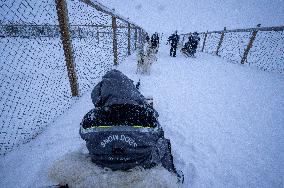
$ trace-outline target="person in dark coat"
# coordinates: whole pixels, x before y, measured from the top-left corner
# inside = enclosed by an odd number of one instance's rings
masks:
[[[86,141],[86,145],[93,162],[102,167],[107,167],[113,170],[127,170],[139,166],[146,168],[151,168],[160,164],[167,170],[176,174],[179,182],[183,182],[183,176],[182,172],[177,171],[174,165],[171,151],[170,140],[166,139],[162,128],[158,121],[158,112],[148,103],[146,99],[139,91],[128,77],[118,70],[110,70],[102,77],[102,81],[95,86],[91,94],[91,98],[95,108],[88,112],[84,117],[80,125],[80,137]]]
[[[133,125],[154,126],[157,116],[157,112],[148,104],[146,99],[137,89],[133,83],[133,81],[117,70],[111,70],[104,75],[101,82],[95,86],[91,94],[92,102],[96,108],[91,114],[93,113],[93,117],[98,121],[95,124],[102,124],[115,125],[124,124]],[[88,117],[84,123],[84,128],[94,125],[94,122],[89,123]],[[133,119],[134,116],[137,119]]]
[[[199,43],[200,39],[200,37],[199,37],[197,32],[193,32],[195,33],[189,35],[188,40],[185,44],[183,48],[182,47],[182,52],[183,52],[188,56],[194,56],[195,53]]]
[[[147,43],[149,43],[150,39],[149,35],[147,34],[146,33],[146,38],[145,38]]]
[[[194,32],[191,41],[192,39],[192,44],[194,49],[197,49],[200,39],[200,37],[199,37],[197,32]]]
[[[146,105],[146,100],[144,96],[138,91],[133,83],[134,82],[121,72],[117,70],[113,70],[109,71],[102,77],[102,81],[94,87],[94,88],[91,94],[92,101],[95,107],[109,107],[115,105],[131,104],[136,105]]]
[[[170,56],[176,57],[176,51],[180,36],[179,38],[179,34],[178,36],[177,31],[175,31],[175,33],[171,35],[168,39],[169,44],[170,42],[171,47],[170,52]]]
[[[155,32],[151,37],[151,48],[153,48],[153,49],[158,47],[159,41],[159,37],[157,32]]]

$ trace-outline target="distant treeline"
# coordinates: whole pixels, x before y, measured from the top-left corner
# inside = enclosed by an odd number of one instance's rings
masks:
[[[10,24],[6,24],[4,25],[0,25],[0,37],[20,37],[25,38],[46,37],[51,37],[53,38],[60,37],[59,25],[36,25],[28,24],[22,25]],[[73,38],[78,38],[95,37],[97,36],[97,32],[96,28],[92,27],[76,26],[70,26],[70,31],[72,39]]]

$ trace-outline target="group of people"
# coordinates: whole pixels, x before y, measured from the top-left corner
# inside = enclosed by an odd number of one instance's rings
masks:
[[[188,39],[188,41],[186,42],[181,50],[181,52],[188,56],[194,56],[195,53],[199,42],[200,41],[200,37],[199,37],[197,32],[194,32],[192,35],[190,32]],[[168,43],[171,45],[170,52],[170,56],[175,57],[176,57],[176,52],[180,38],[180,37],[177,33],[177,31],[175,31],[175,33],[171,35],[168,39]]]
[[[156,31],[151,37],[151,39],[147,34],[146,39],[146,40],[152,49],[154,49],[158,50],[159,45],[160,41],[160,38],[158,33]]]
[[[188,37],[188,41],[184,43],[183,47],[181,48],[181,52],[187,56],[193,57],[196,52],[200,39],[199,34],[196,32],[192,33],[190,33]],[[176,57],[177,50],[180,39],[180,36],[176,30],[171,36],[169,36],[167,41],[170,46],[171,46],[170,51],[170,56],[175,57]],[[157,52],[159,47],[160,39],[159,35],[156,31],[151,37],[151,39],[147,34],[146,37],[146,41],[148,42],[149,46],[151,49],[155,49],[155,52]]]

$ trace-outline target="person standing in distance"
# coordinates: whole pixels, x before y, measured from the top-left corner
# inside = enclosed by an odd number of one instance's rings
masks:
[[[176,57],[176,51],[180,36],[179,38],[179,34],[178,36],[177,31],[175,31],[175,33],[171,35],[168,39],[169,44],[170,42],[171,47],[170,52],[170,56],[175,57]]]

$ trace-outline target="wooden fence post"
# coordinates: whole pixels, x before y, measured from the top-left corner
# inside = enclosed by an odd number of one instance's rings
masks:
[[[252,33],[252,35],[248,44],[244,52],[241,62],[241,64],[243,64],[247,61],[247,57],[249,52],[253,45],[253,43],[256,37],[258,30],[254,30]],[[257,27],[260,27],[261,25],[262,24],[258,24]]]
[[[70,36],[69,27],[68,13],[66,4],[65,0],[55,0],[60,30],[63,47],[65,58],[68,75],[71,88],[72,96],[77,96],[79,95],[77,77],[75,69],[74,62],[72,45]]]
[[[128,23],[128,55],[131,55],[131,30],[130,23]]]
[[[118,59],[117,44],[117,30],[116,17],[114,16],[112,16],[112,21],[113,37],[113,49],[114,61],[114,65],[118,65]]]
[[[204,40],[203,43],[202,50],[201,50],[203,53],[205,46],[208,33],[208,30],[205,34]]]
[[[140,27],[139,34],[139,47],[142,51],[144,49],[145,35],[145,33],[143,29],[141,28]]]
[[[137,48],[137,27],[135,27],[135,32],[134,36],[135,40],[135,51]]]
[[[99,27],[95,27],[97,28],[96,38],[97,36],[97,43],[99,44],[100,41],[99,36]]]
[[[79,26],[78,27],[78,34],[80,41],[82,37],[81,36],[81,30]]]
[[[220,49],[223,41],[226,29],[226,27],[224,27],[224,30],[221,34],[220,40],[218,45],[217,48],[216,53],[217,57],[219,55],[218,52],[219,54],[219,49]]]

